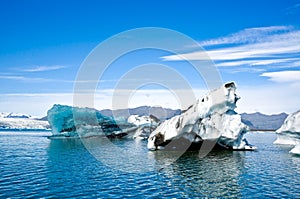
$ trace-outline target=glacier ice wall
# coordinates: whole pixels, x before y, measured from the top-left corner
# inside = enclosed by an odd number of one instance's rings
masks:
[[[165,121],[158,126],[154,132],[153,131],[148,139],[148,149],[153,150],[163,148],[173,141],[182,139],[186,140],[190,143],[200,143],[204,140],[215,140],[220,145],[227,148],[236,149],[245,149],[245,143],[243,140],[243,136],[249,129],[241,120],[241,116],[237,114],[234,110],[236,107],[236,103],[239,98],[235,93],[236,89],[235,83],[231,82],[223,85],[218,89],[212,91],[202,98],[197,100],[195,104],[191,105],[187,110],[183,111],[181,115],[175,116],[170,119]]]

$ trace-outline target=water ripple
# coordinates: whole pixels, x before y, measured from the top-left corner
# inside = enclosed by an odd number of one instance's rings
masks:
[[[289,154],[290,147],[272,145],[276,135],[272,133],[248,134],[248,140],[259,147],[259,152],[223,151],[213,151],[203,158],[199,158],[198,152],[187,152],[174,162],[175,154],[159,151],[149,153],[146,148],[146,142],[140,142],[139,149],[147,158],[151,157],[156,169],[145,173],[125,173],[111,169],[92,157],[84,147],[79,140],[49,140],[42,136],[25,136],[4,134],[0,136],[0,198],[112,198],[193,198],[284,198],[300,198],[300,158]],[[128,146],[129,150],[136,150],[136,145],[131,140],[114,142],[117,145]],[[142,164],[142,160],[135,164]]]

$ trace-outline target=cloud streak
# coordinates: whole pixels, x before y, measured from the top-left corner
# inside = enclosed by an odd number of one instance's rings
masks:
[[[271,59],[263,59],[245,60],[239,60],[229,61],[217,63],[216,64],[217,67],[233,67],[246,65],[253,66],[263,66],[274,65],[278,65],[278,68],[285,68],[284,66],[288,65],[289,68],[298,67],[300,66],[300,58],[278,58],[274,59],[270,58]]]
[[[81,84],[86,84],[86,85],[98,83],[115,83],[119,81],[119,79],[105,79],[101,80],[95,79],[96,80],[91,79],[87,80],[72,80],[60,79],[56,79],[37,77],[29,77],[21,75],[5,74],[0,74],[0,80],[8,80],[25,82],[36,83],[50,83],[54,82],[59,83]],[[123,82],[126,83],[131,83],[137,81],[137,79],[127,79]]]
[[[37,78],[29,77],[21,76],[13,75],[9,76],[5,75],[4,77],[4,75],[0,75],[0,79],[11,80],[21,81],[32,82],[39,82],[37,83],[46,82],[51,82],[56,81],[58,80],[43,78]]]
[[[203,51],[197,51],[175,55],[160,57],[165,61],[199,60],[207,60],[208,57],[215,62],[217,67],[240,67],[245,66],[249,67],[290,68],[300,67],[300,31],[291,26],[272,26],[268,27],[252,28],[243,30],[225,37],[199,42],[203,46],[209,50]]]
[[[231,34],[228,36],[209,40],[198,43],[202,46],[208,46],[224,44],[237,44],[254,43],[261,42],[266,40],[266,36],[282,33],[289,31],[292,31],[294,28],[291,26],[271,26],[269,27],[248,28],[236,33]]]
[[[187,60],[203,60],[207,59],[206,53],[212,60],[216,61],[249,59],[250,58],[265,58],[269,57],[286,58],[286,54],[291,54],[300,53],[300,31],[291,31],[293,32],[284,33],[276,35],[268,36],[263,41],[249,44],[234,46],[226,47],[222,47],[214,49],[208,50],[206,52],[200,51],[176,55],[166,56],[162,57],[163,60],[168,61],[178,61],[186,59]],[[213,45],[220,44],[223,42],[218,43],[214,43]]]
[[[293,6],[289,7],[286,9],[286,13],[287,15],[294,14],[298,11],[299,11],[300,7],[300,3],[296,3],[298,4],[294,4]]]
[[[279,71],[275,72],[268,72],[261,74],[261,76],[266,77],[267,77],[272,81],[280,83],[300,83],[300,71]]]
[[[59,65],[55,65],[53,66],[38,66],[30,68],[24,69],[23,69],[20,71],[27,72],[40,72],[51,71],[63,69],[67,68],[67,66]]]

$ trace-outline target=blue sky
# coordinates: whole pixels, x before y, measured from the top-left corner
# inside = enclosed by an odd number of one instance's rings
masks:
[[[199,42],[214,62],[221,74],[223,81],[235,81],[238,86],[238,93],[242,98],[238,105],[238,112],[251,112],[260,111],[266,113],[292,112],[299,109],[300,93],[300,1],[295,0],[287,1],[186,1],[49,1],[14,0],[1,2],[0,11],[1,42],[0,55],[0,112],[23,112],[41,116],[55,103],[72,104],[72,95],[75,79],[80,66],[89,53],[101,42],[114,35],[126,30],[143,27],[160,27],[172,29],[187,35]],[[107,72],[104,77],[105,81],[99,89],[96,108],[110,108],[109,98],[105,98],[114,87],[119,78],[135,65],[152,62],[168,65],[181,73],[185,78],[189,80],[193,88],[201,90],[203,82],[195,77],[192,72],[178,56],[158,51],[145,50],[119,59]],[[140,105],[144,103],[157,104],[162,100],[156,99],[163,94],[153,92],[151,97],[144,99],[145,93],[150,92],[146,86],[142,94],[137,94],[133,104]],[[183,46],[182,55],[188,60],[200,59],[201,55],[197,49],[192,46]],[[169,102],[159,105],[172,107],[174,99],[168,94],[164,97]]]

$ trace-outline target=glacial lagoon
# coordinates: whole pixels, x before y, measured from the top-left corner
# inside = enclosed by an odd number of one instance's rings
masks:
[[[187,152],[174,162],[171,154],[164,151],[148,151],[146,141],[137,141],[130,139],[111,141],[114,145],[125,149],[128,153],[137,151],[145,156],[138,156],[146,158],[148,163],[152,163],[153,169],[146,172],[125,172],[111,167],[92,156],[79,139],[69,139],[51,140],[47,138],[50,132],[0,132],[0,198],[116,198],[131,198],[135,197],[146,198],[252,198],[272,198],[300,198],[300,157],[288,153],[292,147],[272,144],[276,138],[275,132],[250,132],[245,136],[249,142],[258,147],[258,151],[211,151],[207,156],[200,158],[198,152]],[[143,166],[144,161],[137,158],[132,168]],[[116,154],[110,158],[120,160],[120,156]],[[127,158],[123,158],[124,164]]]

